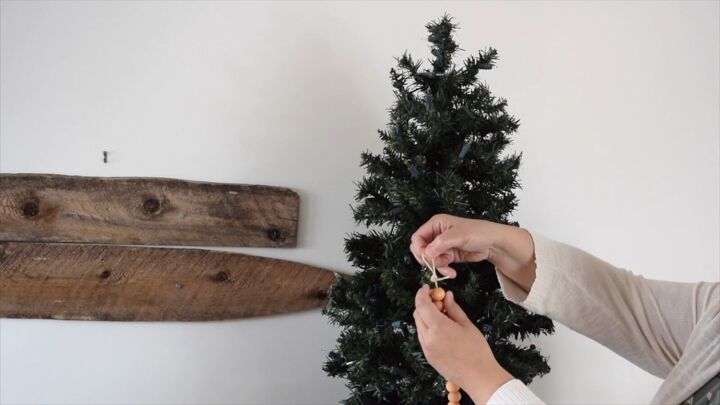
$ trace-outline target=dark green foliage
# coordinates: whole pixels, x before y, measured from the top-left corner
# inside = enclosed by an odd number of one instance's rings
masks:
[[[351,404],[401,403],[414,404],[437,404],[445,400],[444,382],[424,359],[414,327],[414,293],[428,277],[408,249],[413,232],[434,214],[443,213],[507,223],[517,203],[513,190],[519,186],[517,179],[520,155],[505,153],[519,122],[506,112],[506,100],[493,97],[485,84],[478,81],[478,72],[492,68],[497,58],[497,50],[490,48],[469,57],[458,67],[453,62],[454,53],[459,49],[453,38],[454,24],[449,16],[428,24],[432,69],[425,69],[407,53],[397,59],[397,67],[389,71],[396,100],[390,111],[390,124],[378,133],[385,146],[381,154],[363,153],[360,159],[368,174],[357,184],[356,204],[353,208],[354,220],[369,230],[350,234],[345,241],[346,256],[358,270],[351,279],[339,277],[330,294],[330,301],[322,312],[342,329],[337,347],[329,353],[324,369],[330,376],[346,379],[352,395],[344,402]],[[519,346],[515,340],[553,332],[553,324],[549,319],[528,313],[503,298],[493,267],[489,262],[456,265],[460,276],[444,284],[454,292],[457,300],[487,338],[500,363],[516,377],[528,383],[535,377],[550,371],[545,358],[532,346]],[[465,396],[463,403],[473,403]]]

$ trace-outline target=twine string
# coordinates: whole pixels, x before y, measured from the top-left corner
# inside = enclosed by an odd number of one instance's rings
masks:
[[[430,265],[426,259],[424,253],[421,257],[421,258],[424,263],[427,270],[431,272],[430,281],[435,284],[435,288],[438,288],[438,282],[441,281],[451,278],[448,276],[438,278],[437,274],[437,270],[435,264],[435,258],[432,258],[432,265]]]
[[[424,263],[427,270],[431,272],[430,280],[435,284],[435,288],[439,288],[438,282],[451,278],[449,276],[441,277],[443,278],[438,278],[437,274],[437,270],[434,257],[431,261],[432,265],[429,264],[424,254],[420,257]],[[453,391],[457,394],[458,391]],[[447,395],[450,396],[450,393]]]

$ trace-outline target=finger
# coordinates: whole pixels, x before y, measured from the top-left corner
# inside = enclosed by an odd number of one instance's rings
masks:
[[[440,328],[446,325],[449,321],[447,317],[442,313],[432,301],[430,297],[430,290],[428,285],[423,285],[416,294],[415,303],[417,311],[429,329]]]
[[[415,233],[411,237],[411,242],[419,246],[423,247],[429,243],[434,239],[436,235],[440,233],[442,228],[438,224],[440,217],[438,216],[434,216],[427,221],[417,229]]]
[[[427,330],[422,330],[418,329],[418,333],[417,335],[423,354],[425,354],[426,341],[427,337]]]
[[[468,325],[472,323],[466,314],[454,299],[454,295],[452,291],[449,291],[446,295],[444,299],[444,304],[446,312],[448,317],[454,321],[462,325]]]
[[[435,258],[431,263],[427,263],[431,266],[434,264],[437,270],[443,275],[452,278],[456,278],[456,271],[447,265],[453,262],[452,255],[448,254],[442,254],[439,258]],[[422,258],[423,254],[418,250],[418,248],[411,244],[410,249],[417,262],[423,266],[425,266],[427,261]]]
[[[438,267],[437,269],[442,275],[447,276],[453,279],[457,277],[457,272],[458,271],[453,268],[448,266],[443,266],[445,267]]]
[[[426,255],[426,259],[434,264],[436,268],[439,267],[446,267],[455,260],[453,252],[446,252],[442,253],[435,257],[427,255],[427,250],[425,250]]]
[[[415,243],[411,243],[409,247],[410,250],[415,259],[418,263],[423,264],[421,257],[422,255],[422,250]]]
[[[415,301],[415,306],[417,307],[421,303],[423,294],[424,295],[428,295],[429,293],[429,285],[425,284],[423,284],[420,289],[416,292]]]
[[[422,257],[428,244],[432,242],[435,237],[443,232],[447,225],[448,220],[453,217],[443,214],[439,214],[432,217],[417,229],[415,233],[411,237],[411,244],[418,259]]]
[[[427,246],[424,251],[428,257],[443,259],[447,257],[438,257],[444,254],[450,254],[452,249],[462,249],[467,242],[467,237],[464,233],[451,228],[434,238]]]
[[[410,246],[410,250],[415,257],[416,261],[421,264],[425,264],[423,263],[422,258],[425,248],[428,243],[413,236]]]
[[[411,246],[422,249],[435,237],[432,233],[428,234],[426,231],[421,231],[425,225],[422,225],[411,237]]]
[[[413,313],[413,316],[415,320],[416,328],[419,334],[422,334],[426,332],[428,328],[426,324],[416,309]]]

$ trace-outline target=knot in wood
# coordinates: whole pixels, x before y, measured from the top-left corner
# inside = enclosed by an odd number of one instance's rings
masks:
[[[226,282],[229,280],[229,276],[227,272],[223,271],[219,271],[221,272],[216,273],[214,277],[214,281],[220,283]]]
[[[323,301],[321,300],[326,300],[328,297],[328,292],[325,290],[318,290],[316,294],[317,299]]]
[[[145,200],[143,204],[143,208],[145,212],[149,214],[153,214],[158,212],[160,208],[160,202],[157,198],[153,197],[150,197]]]
[[[281,233],[278,229],[274,228],[272,228],[267,231],[267,236],[271,241],[276,242],[280,240],[281,238]]]
[[[31,200],[24,203],[21,208],[22,216],[26,218],[32,218],[38,215],[40,211],[39,204],[37,200]]]
[[[108,279],[110,277],[111,273],[109,270],[104,270],[104,271],[100,273],[99,277],[102,279]]]

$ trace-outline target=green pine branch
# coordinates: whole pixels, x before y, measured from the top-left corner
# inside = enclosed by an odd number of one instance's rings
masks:
[[[355,203],[352,207],[353,219],[368,230],[352,232],[345,240],[345,254],[357,271],[352,278],[338,277],[323,313],[342,330],[336,346],[329,354],[323,368],[328,375],[346,380],[350,393],[346,404],[433,404],[444,399],[444,382],[426,361],[419,345],[412,315],[416,289],[427,280],[427,274],[410,253],[408,247],[411,234],[434,214],[444,213],[516,225],[510,217],[518,203],[514,192],[520,185],[517,177],[522,155],[506,151],[520,122],[507,112],[507,100],[493,96],[486,83],[480,81],[477,75],[495,67],[498,57],[496,49],[488,48],[466,58],[457,66],[454,61],[459,48],[453,35],[458,26],[447,15],[426,25],[432,58],[428,67],[407,53],[396,59],[397,66],[389,71],[395,99],[389,111],[389,126],[377,133],[384,145],[380,154],[366,151],[361,154],[361,165],[367,173],[356,184]],[[517,341],[554,332],[550,319],[527,312],[502,297],[492,263],[457,263],[458,277],[446,283],[470,318],[485,335],[499,362],[516,377],[527,383],[550,370],[547,361],[535,347]],[[463,404],[473,403],[466,395]]]

